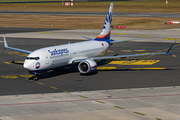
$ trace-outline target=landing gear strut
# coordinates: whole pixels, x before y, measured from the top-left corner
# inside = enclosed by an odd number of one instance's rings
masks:
[[[34,81],[38,81],[38,73],[37,72],[33,72],[33,76],[34,74],[33,79]]]
[[[33,80],[36,81],[38,81],[38,77],[37,76],[33,76]]]

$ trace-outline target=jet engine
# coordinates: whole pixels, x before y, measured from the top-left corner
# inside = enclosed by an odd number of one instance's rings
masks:
[[[78,64],[78,69],[81,73],[85,74],[95,71],[97,67],[97,63],[93,60],[89,59],[82,61]]]

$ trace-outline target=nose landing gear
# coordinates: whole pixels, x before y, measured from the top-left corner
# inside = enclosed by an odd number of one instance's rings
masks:
[[[37,76],[33,76],[33,80],[36,81],[38,81],[38,77]]]
[[[33,72],[33,76],[34,74],[33,79],[34,81],[38,81],[38,73],[37,72]]]

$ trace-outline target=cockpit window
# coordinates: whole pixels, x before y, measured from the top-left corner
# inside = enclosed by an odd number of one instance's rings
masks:
[[[28,57],[25,59],[34,60],[39,60],[41,58],[37,57]]]
[[[39,57],[35,57],[35,60],[39,60]]]

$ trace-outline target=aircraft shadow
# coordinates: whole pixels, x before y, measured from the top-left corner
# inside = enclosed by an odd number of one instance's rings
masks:
[[[11,63],[13,64],[22,65],[22,67],[24,63],[17,62],[13,60]]]
[[[143,69],[134,69],[128,68],[130,69],[115,69],[107,70],[109,69],[105,70],[107,69],[103,70],[96,70],[99,71],[152,71],[165,70],[174,70],[172,69],[167,68],[163,69],[152,69],[150,68],[148,69],[149,68],[145,69],[141,68]]]
[[[40,80],[53,77],[60,76],[62,75],[75,73],[79,72],[77,66],[72,66],[74,67],[70,67],[66,68],[62,71],[53,70],[49,72],[40,73],[38,76],[39,81]],[[112,69],[110,70],[106,69],[102,70],[98,70],[89,74],[81,74],[79,75],[86,76],[90,76],[98,74],[98,71],[104,72],[111,71],[151,71],[166,70],[173,70],[168,68],[164,69],[153,69],[149,68],[148,70],[148,68],[144,69],[134,69],[128,68],[130,69]],[[32,77],[30,78],[29,79],[29,80],[33,80],[33,77]]]
[[[65,68],[62,70],[56,70],[58,69],[48,71],[48,72],[39,73],[38,76],[39,81],[40,79],[44,79],[58,76],[67,74],[71,73],[78,72],[77,66],[73,66]],[[33,80],[33,77],[32,77],[30,78],[29,79],[29,80]]]
[[[79,72],[78,67],[77,65],[72,65],[68,67],[65,67],[63,71],[53,70],[52,70],[48,72],[41,73],[38,75],[38,79],[44,79],[53,77],[67,74],[77,72]],[[101,60],[97,62],[97,65],[100,66],[107,64],[108,64],[108,63],[113,61],[113,59],[108,59],[110,60]],[[81,74],[79,75],[86,76],[90,76],[98,74],[98,72],[96,71],[94,72],[92,72],[88,74]],[[29,79],[29,80],[33,80],[33,77],[32,77],[30,78]]]
[[[79,72],[77,65],[72,65],[67,67],[66,67],[61,71],[62,70],[57,70],[57,69],[42,73],[41,72],[38,76],[39,81],[40,79],[44,79],[58,76],[67,74],[72,73]],[[140,69],[142,68],[135,69],[130,68],[126,69],[108,69],[98,70],[94,72],[87,74],[81,74],[79,75],[86,76],[90,76],[98,74],[98,71],[104,72],[107,71],[148,71],[157,70],[155,71],[160,70],[173,70],[171,69],[166,68],[164,69],[150,69],[152,68],[147,69],[149,68],[143,69],[144,68]],[[103,60],[97,61],[97,65],[100,66],[106,65],[107,64],[113,61],[116,61],[113,59],[109,59],[107,60]],[[22,65],[23,65],[23,63],[19,63],[19,62],[12,61],[13,64]],[[33,77],[32,77],[30,78],[29,79],[29,80],[33,80]]]

